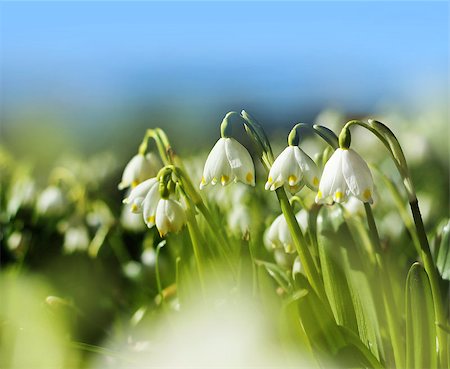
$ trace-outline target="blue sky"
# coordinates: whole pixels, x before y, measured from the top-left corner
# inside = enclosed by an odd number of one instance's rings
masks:
[[[349,111],[368,111],[382,100],[408,107],[414,105],[417,95],[448,93],[448,2],[338,2],[180,2],[1,2],[1,61],[3,103],[7,120],[18,120],[23,107],[57,109],[65,118],[82,117],[88,124],[105,119],[110,115],[129,112],[135,104],[168,104],[168,110],[178,106],[184,109],[211,111],[212,116],[243,107],[258,109],[270,115],[272,120],[283,111],[307,111],[310,115],[331,104]]]

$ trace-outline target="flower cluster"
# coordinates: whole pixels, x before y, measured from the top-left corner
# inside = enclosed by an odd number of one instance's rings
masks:
[[[169,232],[178,233],[186,222],[186,218],[185,211],[180,202],[172,198],[162,198],[159,189],[159,180],[154,177],[144,181],[135,187],[124,201],[125,204],[130,204],[132,213],[142,213],[144,221],[148,228],[156,226],[161,236],[165,236]]]

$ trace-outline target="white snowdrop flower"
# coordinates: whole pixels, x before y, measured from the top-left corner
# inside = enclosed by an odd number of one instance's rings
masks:
[[[15,215],[20,208],[30,206],[32,205],[36,195],[36,187],[35,183],[32,179],[28,177],[24,177],[13,183],[10,189],[7,199],[7,209],[9,214]]]
[[[127,204],[122,209],[121,215],[120,218],[120,222],[123,228],[129,231],[134,232],[138,232],[142,231],[145,227],[144,223],[142,221],[142,215],[140,214],[133,213],[131,210],[131,205]]]
[[[84,226],[81,225],[69,227],[66,231],[64,235],[64,241],[63,246],[64,250],[68,253],[72,253],[78,250],[82,251],[87,250],[88,246],[89,246],[90,240],[87,228]]]
[[[64,196],[60,188],[55,186],[48,186],[39,196],[36,205],[36,209],[39,214],[46,215],[59,215],[63,213],[66,205],[66,201]]]
[[[269,172],[268,179],[265,185],[265,189],[273,191],[284,185],[288,185],[291,192],[296,192],[305,184],[311,189],[316,190],[319,183],[319,171],[313,160],[297,146],[289,145],[275,160]]]
[[[184,209],[178,201],[171,199],[161,199],[158,203],[156,211],[156,226],[162,238],[164,236],[169,232],[173,232],[175,233],[179,232],[186,222],[186,215]]]
[[[273,248],[284,248],[286,253],[291,253],[295,252],[295,248],[291,234],[286,220],[284,214],[280,214],[272,223],[269,227],[264,238],[267,246],[271,246]],[[307,223],[307,214],[306,210],[301,210],[296,214],[296,218],[303,232],[306,231]]]
[[[297,256],[294,261],[292,268],[292,274],[295,280],[296,275],[301,273],[302,269],[300,258],[301,257]]]
[[[152,228],[155,224],[156,214],[157,207],[161,197],[159,189],[159,182],[151,186],[144,199],[142,203],[143,211],[143,215],[144,221],[148,228]]]
[[[354,196],[364,202],[373,203],[372,195],[373,193],[373,178],[366,162],[352,149],[348,149],[338,148],[333,154],[325,165],[319,186],[319,190],[316,197],[316,202],[321,203],[327,202],[329,198],[336,202],[341,203],[346,201],[349,196]]]
[[[250,215],[248,210],[245,206],[240,203],[236,203],[228,213],[227,219],[230,229],[243,235],[247,234],[250,229],[251,220]]]
[[[234,139],[229,137],[221,137],[214,146],[209,154],[205,164],[203,174],[200,185],[200,189],[203,189],[206,185],[210,183],[214,186],[218,181],[224,186],[232,181],[236,182],[239,181],[254,186],[255,184],[255,171],[252,159],[246,148]]]
[[[363,204],[358,198],[351,196],[342,206],[346,209],[348,213],[352,216],[365,213],[364,212],[364,206]]]
[[[156,252],[154,248],[148,248],[144,250],[141,255],[141,260],[144,265],[153,267],[154,265],[155,267],[156,259]]]
[[[119,183],[118,188],[121,190],[131,186],[133,188],[137,186],[140,183],[151,177],[155,177],[158,171],[162,166],[160,161],[155,154],[151,153],[145,154],[147,155],[139,154],[135,155],[129,162],[126,166],[123,173],[121,182]]]
[[[159,181],[155,178],[151,178],[142,182],[132,189],[128,197],[123,200],[123,203],[130,205],[132,212],[137,213],[141,213],[144,204],[144,200],[146,199],[148,194],[152,191],[152,193],[156,191],[159,195]],[[159,198],[155,201],[159,200]]]

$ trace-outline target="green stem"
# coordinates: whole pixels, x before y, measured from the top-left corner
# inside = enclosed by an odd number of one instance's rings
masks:
[[[421,248],[421,256],[423,260],[424,267],[429,277],[434,303],[435,314],[438,324],[447,324],[446,316],[443,305],[441,290],[439,286],[439,278],[437,270],[432,257],[422,218],[421,215],[417,198],[416,200],[409,202]],[[440,367],[444,368],[448,367],[447,336],[446,332],[438,328],[437,332],[439,353]]]
[[[383,296],[384,306],[394,354],[395,364],[397,368],[405,368],[405,351],[402,342],[400,328],[398,322],[399,318],[394,308],[394,302],[395,300],[391,285],[389,278],[389,271],[387,267],[385,267],[383,260],[379,235],[371,207],[369,203],[364,203],[368,225],[376,257],[377,265],[379,269],[380,286]]]
[[[161,242],[157,245],[156,249],[155,268],[156,282],[157,286],[158,294],[161,300],[161,304],[164,308],[165,304],[164,295],[163,295],[161,279],[160,280],[159,260],[160,249],[165,245],[165,242]]]
[[[327,301],[326,295],[321,277],[317,269],[311,254],[306,243],[302,232],[295,216],[294,212],[285,192],[284,188],[277,188],[276,193],[283,213],[287,222],[290,231],[292,235],[295,246],[300,258],[300,260],[306,276],[309,282],[322,301]]]
[[[161,138],[156,129],[148,129],[141,144],[140,145],[138,150],[139,154],[144,155],[147,149],[148,145],[148,139],[151,138],[155,141],[158,151],[162,160],[165,166],[166,165],[171,164],[171,159],[168,155],[167,151],[162,139]]]

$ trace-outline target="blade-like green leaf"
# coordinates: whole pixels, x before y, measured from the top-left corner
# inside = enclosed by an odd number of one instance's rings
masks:
[[[346,244],[352,240],[346,232],[343,219],[340,213],[325,207],[321,211],[317,219],[319,256],[326,294],[333,312],[337,324],[342,325],[356,332],[357,332],[357,323],[350,292],[344,269],[345,265],[342,254]]]
[[[439,236],[440,240],[436,263],[437,268],[443,279],[450,280],[450,221],[448,221],[442,228]]]
[[[436,330],[434,309],[431,289],[428,276],[424,268],[418,263],[414,263],[411,267],[408,274],[406,282],[406,323],[407,355],[406,364],[407,368],[435,368],[437,365]]]
[[[301,274],[296,282],[300,285],[302,289],[307,290],[308,294],[302,294],[298,301],[298,310],[302,326],[310,343],[312,348],[316,354],[317,359],[323,366],[327,367],[332,363],[341,367],[383,368],[375,357],[352,331],[342,326],[338,326],[334,320],[332,313],[322,302],[315,293],[306,278]]]

